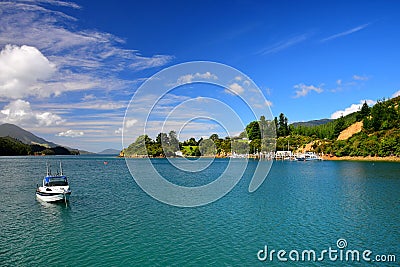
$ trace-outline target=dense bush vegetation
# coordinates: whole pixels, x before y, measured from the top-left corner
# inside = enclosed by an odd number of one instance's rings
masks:
[[[307,144],[312,143],[311,149],[318,153],[330,154],[337,156],[388,156],[393,155],[400,156],[400,97],[387,100],[380,100],[371,108],[365,102],[359,111],[321,125],[311,126],[295,125],[288,125],[288,118],[282,113],[272,121],[267,121],[263,115],[259,121],[251,121],[239,136],[233,137],[220,138],[217,134],[213,134],[207,139],[201,138],[197,140],[193,137],[181,143],[177,139],[176,133],[172,131],[168,134],[160,133],[154,141],[146,135],[139,136],[136,141],[124,150],[125,155],[130,156],[137,155],[162,156],[174,156],[176,151],[182,151],[184,156],[214,155],[218,154],[222,156],[232,152],[241,153],[254,153],[264,151],[269,152],[275,150],[286,150],[295,151],[302,148]],[[347,140],[336,140],[342,131],[357,121],[363,122],[363,128],[361,132],[354,135]]]
[[[9,156],[32,155],[36,154],[43,155],[67,155],[76,154],[80,152],[73,152],[63,147],[59,146],[51,148],[47,148],[43,146],[39,145],[31,145],[25,144],[13,138],[9,137],[0,137],[0,156]]]

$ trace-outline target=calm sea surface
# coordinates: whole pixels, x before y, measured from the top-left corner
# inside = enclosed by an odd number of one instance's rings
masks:
[[[269,250],[287,250],[286,259],[290,250],[315,250],[318,254],[326,248],[338,249],[336,242],[340,239],[346,239],[348,249],[363,251],[372,250],[371,258],[378,254],[396,256],[397,263],[359,262],[356,266],[398,266],[400,259],[400,163],[366,162],[274,162],[271,171],[261,187],[254,193],[248,193],[248,186],[257,161],[250,161],[244,176],[231,192],[216,202],[197,208],[183,208],[173,207],[156,201],[141,190],[131,176],[124,160],[111,157],[79,156],[75,157],[0,157],[0,266],[273,266],[294,266],[295,262],[279,262],[275,254],[272,263],[269,258],[263,262],[258,260],[257,253],[267,245]],[[46,160],[55,166],[61,158],[65,173],[69,176],[72,192],[69,204],[45,204],[35,199],[35,189],[44,175]],[[170,174],[170,179],[177,183],[199,185],[208,183],[226,168],[228,160],[218,159],[202,175],[177,171],[164,159],[157,159],[152,162],[161,173]],[[355,262],[333,262],[326,256],[323,262],[297,262],[301,266],[325,266],[329,265],[347,266]]]

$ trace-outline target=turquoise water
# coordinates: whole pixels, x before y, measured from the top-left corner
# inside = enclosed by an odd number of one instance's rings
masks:
[[[336,241],[341,238],[346,239],[349,249],[370,250],[375,254],[396,255],[397,263],[367,263],[373,266],[395,266],[400,260],[400,163],[344,162],[275,162],[267,179],[256,192],[250,194],[247,190],[256,162],[250,161],[247,171],[236,187],[227,195],[214,203],[196,208],[177,208],[158,202],[142,191],[133,180],[123,159],[108,157],[79,156],[75,157],[0,157],[0,266],[264,266],[279,265],[294,266],[295,262],[279,262],[276,258],[262,262],[257,259],[257,252],[267,246],[271,249],[288,251],[295,249],[300,251],[308,249],[320,251],[329,247],[336,248]],[[73,192],[68,207],[63,204],[45,204],[36,200],[35,193],[36,184],[40,183],[45,171],[45,162],[49,161],[55,165],[62,158],[65,173],[69,176]],[[176,171],[163,159],[157,159],[152,162],[160,172],[171,174],[171,179],[178,183],[188,180],[193,186],[208,183],[227,166],[227,159],[221,159],[212,164],[209,170],[201,175]],[[299,262],[299,266],[319,266],[334,265],[345,266],[350,263],[325,261],[319,262]],[[365,266],[366,262],[359,262],[357,266]],[[104,165],[106,159],[110,164]]]

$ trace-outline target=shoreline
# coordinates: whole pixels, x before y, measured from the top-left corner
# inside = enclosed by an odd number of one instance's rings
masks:
[[[359,156],[345,156],[341,157],[331,156],[323,156],[323,160],[338,161],[360,161],[379,162],[400,162],[400,157],[393,156],[381,157],[365,156],[367,157]]]
[[[367,157],[359,156],[345,156],[341,157],[331,156],[323,156],[322,159],[328,161],[355,161],[376,162],[400,162],[400,157],[393,156],[381,157],[365,156]],[[135,157],[126,157],[129,158],[166,158],[164,157],[151,157],[141,156],[137,156]],[[205,156],[202,156],[198,157],[181,157],[184,158],[212,158],[214,157]],[[224,157],[219,156],[214,158],[230,158],[228,157]],[[255,157],[250,157],[247,159],[255,159]],[[180,157],[175,157],[178,158],[182,158]],[[120,157],[123,158],[125,157]]]

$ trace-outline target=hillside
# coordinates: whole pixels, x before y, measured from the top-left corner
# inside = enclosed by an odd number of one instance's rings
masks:
[[[78,150],[66,148],[58,145],[54,143],[46,141],[46,140],[31,133],[15,125],[11,124],[2,124],[0,127],[0,156],[27,155],[72,155],[81,154]]]
[[[0,156],[14,156],[25,155],[29,155],[31,151],[30,146],[10,137],[0,137]]]
[[[106,149],[102,151],[97,153],[97,154],[104,155],[119,155],[120,151],[121,150],[111,149]]]
[[[293,128],[290,135],[278,138],[278,146],[285,143],[290,142],[292,150],[296,150],[301,147],[313,142],[311,149],[316,152],[338,157],[400,157],[400,97],[387,100],[380,100],[371,108],[365,103],[360,111],[353,113],[330,122],[325,125],[319,126],[307,127],[301,126]]]
[[[8,136],[18,140],[25,144],[31,145],[35,144],[43,146],[50,148],[58,146],[57,144],[50,142],[46,141],[46,140],[35,135],[15,125],[6,123],[1,125],[0,126],[0,137],[6,137]]]
[[[353,135],[362,131],[363,126],[363,122],[361,121],[357,122],[356,122],[345,129],[340,133],[337,139],[338,140],[346,140],[353,136]]]
[[[314,120],[303,122],[295,122],[290,125],[294,127],[303,126],[310,127],[322,125],[326,124],[332,121],[332,119],[320,119],[318,120]]]
[[[172,131],[168,134],[160,132],[155,141],[146,135],[139,136],[136,141],[120,152],[123,156],[146,156],[155,157],[174,156],[178,144],[183,155],[190,156],[196,156],[203,155],[201,145],[210,142],[216,145],[210,151],[219,157],[229,156],[233,151],[239,154],[252,154],[258,151],[269,152],[279,150],[289,150],[295,152],[301,152],[312,151],[333,157],[395,157],[400,159],[400,97],[387,100],[380,100],[371,108],[365,102],[359,111],[334,120],[326,119],[288,125],[288,118],[282,113],[273,120],[266,121],[264,116],[261,116],[259,121],[250,122],[238,137],[229,137],[221,138],[216,134],[211,134],[209,138],[196,140],[193,137],[183,142],[179,142],[176,137],[176,133]],[[262,140],[260,129],[276,129],[277,140],[267,136]]]
[[[25,144],[18,140],[8,136],[6,137],[0,137],[0,156],[12,156],[35,155],[71,155],[80,154],[73,151],[71,151],[63,147],[59,146],[49,148],[40,145],[32,144],[31,145]]]

